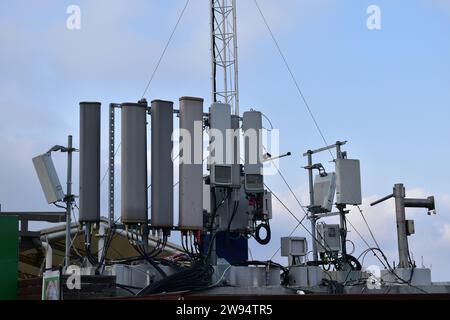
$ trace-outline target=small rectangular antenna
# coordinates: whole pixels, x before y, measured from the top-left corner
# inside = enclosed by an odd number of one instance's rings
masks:
[[[229,104],[213,103],[209,109],[210,117],[209,122],[210,120],[210,154],[208,162],[210,164],[211,172],[211,186],[232,187],[232,169],[233,157],[232,152],[235,148],[227,149],[227,142],[228,134],[231,129],[231,109]]]
[[[65,196],[50,154],[46,153],[47,154],[40,155],[32,159],[33,163],[46,199],[49,204],[59,201],[63,200]]]
[[[262,113],[254,110],[243,113],[243,123],[242,127],[244,134],[244,151],[245,149],[244,157],[245,187],[248,192],[261,192],[264,190],[262,157],[263,153],[262,136]]]
[[[314,188],[313,186],[314,194],[314,205],[318,207],[325,212],[331,212],[332,210],[336,188],[336,173],[328,173],[326,176],[316,175],[314,182]]]
[[[359,160],[343,159],[336,159],[336,190],[337,204],[356,205],[362,204],[361,185],[360,168],[360,164]]]

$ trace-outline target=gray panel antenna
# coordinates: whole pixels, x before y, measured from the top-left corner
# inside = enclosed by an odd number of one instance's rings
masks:
[[[179,174],[180,178],[179,187],[179,228],[182,230],[201,230],[203,227],[203,148],[203,99],[186,97],[180,98],[180,111],[179,115],[180,121],[180,147],[180,155]]]
[[[174,225],[173,208],[173,194],[174,190],[173,183],[173,165],[172,154],[173,144],[172,140],[173,126],[173,102],[158,100],[154,100],[151,104],[151,152],[151,179],[152,183],[151,194],[151,219],[152,227],[159,228],[170,228]]]
[[[147,211],[147,156],[146,127],[147,123],[146,118],[147,112],[145,104],[129,103],[123,103],[122,107],[121,142],[122,140],[121,167],[121,214],[122,222],[127,224],[142,223],[147,223],[148,218]]]
[[[80,204],[79,211],[79,222],[98,222],[100,219],[100,145],[101,123],[101,104],[98,102],[80,102],[80,109],[80,174],[79,199]]]
[[[47,153],[36,157],[32,159],[38,177],[45,196],[48,203],[54,203],[63,200],[65,196],[60,182],[53,163],[50,153]]]

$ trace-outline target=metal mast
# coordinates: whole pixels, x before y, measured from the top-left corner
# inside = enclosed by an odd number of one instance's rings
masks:
[[[236,0],[210,0],[211,25],[211,51],[212,73],[211,77],[212,85],[212,101],[216,102],[220,101],[224,103],[230,104],[235,115],[239,115],[238,67],[237,42],[236,5]]]

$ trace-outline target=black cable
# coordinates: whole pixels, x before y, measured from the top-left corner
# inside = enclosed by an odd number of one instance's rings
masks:
[[[167,240],[167,235],[163,234],[162,242],[161,244],[161,239],[158,239],[157,246],[158,247],[159,247],[156,255],[150,256],[146,253],[145,246],[142,249],[144,258],[160,273],[163,278],[167,277],[167,274],[161,269],[153,258],[158,255],[162,252],[166,244]],[[144,234],[141,234],[141,239],[145,240],[144,239]],[[142,233],[144,232],[143,230]]]
[[[134,235],[136,235],[136,238],[138,242],[139,240],[139,235],[133,231],[129,231],[127,227],[126,231],[127,237],[130,243],[143,259],[152,265],[152,267],[160,273],[163,278],[167,277],[167,275],[157,264],[153,259],[153,257],[149,256],[138,244],[134,242]],[[131,235],[132,239],[130,241],[129,235]],[[160,242],[159,240],[158,243]]]
[[[110,247],[115,234],[115,229],[109,229],[108,237],[107,238],[102,254],[101,259],[96,269],[96,273],[98,273],[101,267],[104,265],[107,254],[108,251]]]
[[[97,265],[98,261],[94,258],[91,251],[92,245],[92,239],[90,236],[89,239],[88,239],[88,235],[92,236],[91,235],[90,224],[87,224],[86,226],[85,242],[85,249],[86,257],[91,265]],[[86,240],[90,240],[88,241],[86,241]]]
[[[179,24],[187,8],[190,1],[191,0],[187,0],[182,10],[174,27],[169,38],[166,43],[164,48],[154,69],[150,78],[142,95],[142,99],[145,96],[149,88],[151,83],[153,80],[165,54],[170,44]]]
[[[227,228],[227,232],[230,232],[231,226],[232,223],[235,217],[239,207],[239,201],[235,201],[235,204],[233,210],[232,215],[229,221]]]
[[[193,240],[192,235],[193,234],[189,233],[189,245],[191,254],[195,257],[195,254],[193,244]]]
[[[301,98],[306,107],[309,114],[314,123],[316,128],[326,146],[328,143],[319,125],[317,120],[312,111],[294,75],[294,74],[289,65],[286,58],[281,49],[276,38],[275,37],[261,8],[256,0],[254,2],[269,33],[286,67]],[[335,159],[333,154],[328,150],[333,160]]]
[[[291,237],[298,228],[300,225],[300,223],[298,223],[288,236],[289,237]],[[281,245],[274,253],[269,260],[272,260],[275,256],[281,249]]]
[[[310,235],[312,239],[318,243],[320,243],[316,236],[312,234],[312,233],[303,223],[303,221],[298,219],[293,213],[284,203],[267,185],[268,184],[264,184],[268,191],[272,193],[272,194],[278,201],[291,215],[298,223],[299,225],[303,227],[306,232]],[[328,252],[331,252],[331,249],[325,239],[322,239],[324,242],[325,249],[328,249]]]
[[[204,259],[206,260],[210,257],[212,250],[213,245],[213,241],[215,241],[217,234],[218,233],[214,233],[210,238],[211,238],[209,243],[207,253]]]
[[[294,198],[305,215],[301,220],[302,222],[307,218],[308,214],[301,202],[298,198],[289,184],[281,171],[275,163],[275,162],[271,157],[270,159],[274,167],[276,168],[277,172],[280,176]],[[263,145],[263,147],[266,153],[267,151],[267,150]]]
[[[187,232],[183,232],[182,235],[182,245],[185,252],[192,260],[194,257],[192,250],[192,248],[189,243],[190,242],[189,233]]]
[[[161,269],[155,261],[151,258],[147,256],[146,257],[145,256],[147,262],[148,261],[153,267],[154,268],[158,271],[163,278],[166,278],[167,276],[166,272]]]
[[[197,262],[191,267],[171,275],[157,282],[151,284],[137,293],[138,296],[172,292],[196,290],[208,287],[211,283],[211,279],[214,269],[209,265],[202,262]]]
[[[386,264],[385,266],[383,262],[378,256],[371,246],[370,245],[356,228],[351,222],[349,219],[346,219],[347,221],[352,227],[358,235],[366,245],[367,246],[369,250],[373,252],[375,257],[379,260],[382,265],[386,268]],[[377,247],[379,248],[374,248],[384,256],[384,254],[381,249],[381,248]],[[386,257],[383,257],[384,260],[387,260]],[[358,259],[359,261],[359,258]]]
[[[371,229],[370,226],[367,221],[363,213],[363,212],[359,206],[357,204],[356,208],[357,207],[364,221],[375,244],[379,249],[380,247],[380,246],[377,241],[374,235],[374,234]]]
[[[230,195],[231,192],[227,189],[226,192],[227,193],[223,198],[221,202],[217,206],[216,198],[216,194],[215,189],[212,189],[211,193],[213,206],[212,211],[210,226],[209,225],[210,233],[210,241],[208,247],[208,249],[204,258],[206,260],[209,258],[212,250],[213,245],[212,245],[215,240],[217,234],[214,230],[214,224],[218,209],[223,205]]]
[[[184,239],[185,235],[183,231],[181,234],[181,241],[182,247],[184,252],[187,252],[187,249],[185,245],[185,241]]]
[[[140,290],[144,289],[142,287],[138,287],[134,286],[120,284],[116,283],[115,286],[117,287],[125,290],[133,295],[136,295],[134,294],[136,293],[131,290]]]
[[[411,273],[410,278],[408,281],[402,278],[396,274],[394,270],[391,266],[383,251],[381,249],[377,248],[370,248],[368,249],[367,249],[362,253],[358,259],[363,255],[367,254],[367,252],[375,250],[380,252],[382,255],[387,265],[387,270],[396,278],[402,283],[407,285],[417,290],[427,294],[428,292],[418,287],[411,284],[412,279],[413,277],[414,267],[411,269],[413,269]]]
[[[194,233],[194,243],[197,257],[200,253],[200,244],[199,244],[197,236],[198,236],[198,232],[197,235]]]
[[[262,245],[266,245],[270,242],[271,238],[271,231],[269,223],[267,222],[268,223],[263,223],[259,224],[256,228],[254,237],[257,242]],[[266,231],[266,236],[263,240],[260,236],[261,229],[265,229]]]
[[[67,210],[67,207],[60,205],[55,202],[52,204],[59,208],[66,210]]]

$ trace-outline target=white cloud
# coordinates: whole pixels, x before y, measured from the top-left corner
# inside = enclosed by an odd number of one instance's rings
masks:
[[[445,224],[442,226],[441,235],[441,240],[445,242],[445,244],[450,245],[450,224]]]
[[[439,197],[440,203],[445,208],[450,208],[450,195],[446,194],[444,194]]]

